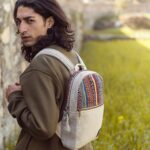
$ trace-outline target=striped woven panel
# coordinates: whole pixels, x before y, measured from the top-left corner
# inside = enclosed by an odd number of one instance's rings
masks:
[[[89,75],[85,77],[80,85],[79,89],[78,90],[78,106],[77,104],[78,108],[77,109],[79,110],[90,109],[94,107],[96,107],[103,104],[102,89],[102,81],[99,76],[95,75],[97,74],[91,74],[93,75]]]

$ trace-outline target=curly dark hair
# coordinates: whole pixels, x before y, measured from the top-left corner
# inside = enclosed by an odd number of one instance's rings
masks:
[[[67,18],[64,12],[56,0],[17,0],[15,4],[14,13],[14,19],[16,23],[16,18],[18,7],[22,6],[31,8],[37,13],[41,15],[45,20],[49,17],[51,16],[54,18],[55,22],[52,28],[48,29],[47,34],[47,35],[39,37],[38,42],[34,45],[31,47],[27,47],[23,45],[21,48],[23,54],[26,61],[30,62],[36,54],[44,48],[54,44],[59,46],[63,48],[68,51],[70,51],[72,50],[75,39],[74,38],[74,32],[71,28],[71,26],[67,19]]]

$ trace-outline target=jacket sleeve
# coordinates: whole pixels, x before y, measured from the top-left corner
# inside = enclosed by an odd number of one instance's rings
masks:
[[[56,102],[56,91],[53,79],[48,75],[38,70],[31,70],[23,75],[21,84],[23,93],[14,94],[9,97],[10,101],[8,108],[13,117],[16,117],[20,126],[26,130],[29,134],[38,139],[42,139],[44,140],[49,138],[53,136],[56,130],[56,128],[59,118],[59,110],[58,106]]]
[[[22,92],[23,91],[16,91],[12,93],[11,93],[8,98],[9,102],[8,109],[11,114],[13,117],[18,119],[18,117],[19,119],[21,114],[27,107],[27,106],[23,99],[24,99]],[[18,122],[20,126],[22,125]]]

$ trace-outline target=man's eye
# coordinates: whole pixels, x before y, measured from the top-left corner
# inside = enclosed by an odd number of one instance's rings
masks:
[[[34,20],[27,20],[27,24],[28,22],[29,24],[34,22]]]
[[[16,20],[16,25],[19,26],[21,22],[22,21]]]

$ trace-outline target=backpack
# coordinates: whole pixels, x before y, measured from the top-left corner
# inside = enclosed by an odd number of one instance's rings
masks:
[[[49,48],[45,48],[36,55],[37,56],[41,54],[51,55],[51,56],[56,58],[57,59],[63,64],[67,67],[66,68],[70,71],[70,77],[66,91],[67,91],[66,99],[64,99],[65,103],[65,106],[63,110],[63,115],[61,121],[58,123],[56,133],[61,140],[63,145],[68,148],[72,150],[75,150],[80,148],[84,146],[97,138],[102,125],[103,114],[104,110],[103,89],[103,80],[101,76],[97,73],[93,71],[87,70],[85,65],[80,57],[76,52],[76,54],[80,63],[75,66],[72,63],[66,56],[59,51],[54,49]]]

